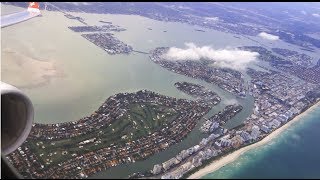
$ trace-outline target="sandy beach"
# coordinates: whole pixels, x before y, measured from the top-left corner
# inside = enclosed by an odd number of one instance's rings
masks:
[[[217,160],[215,160],[210,164],[201,169],[188,177],[188,179],[198,179],[205,175],[209,173],[211,173],[219,169],[227,164],[232,162],[237,159],[240,155],[247,151],[251,149],[253,149],[266,144],[276,137],[287,128],[294,123],[298,121],[304,117],[307,114],[312,111],[318,106],[320,106],[320,102],[319,102],[314,105],[301,114],[297,116],[293,119],[284,125],[277,129],[271,133],[266,137],[260,141],[251,145],[242,148]]]

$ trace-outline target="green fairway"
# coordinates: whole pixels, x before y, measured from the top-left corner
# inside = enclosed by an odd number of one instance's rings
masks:
[[[175,119],[180,115],[173,108],[151,103],[133,103],[135,104],[130,104],[127,112],[123,117],[106,126],[89,133],[67,139],[42,141],[38,140],[29,140],[28,144],[32,150],[38,156],[40,161],[44,164],[50,165],[54,165],[69,159],[73,156],[93,151],[112,145],[121,145],[152,133],[162,128],[167,124]],[[91,140],[91,142],[83,143],[87,140]]]

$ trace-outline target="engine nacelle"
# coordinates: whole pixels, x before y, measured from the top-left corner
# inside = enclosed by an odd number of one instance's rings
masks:
[[[18,148],[26,139],[31,131],[34,115],[34,111],[32,103],[30,99],[23,93],[15,87],[5,83],[1,82],[1,154],[6,155],[12,152]]]

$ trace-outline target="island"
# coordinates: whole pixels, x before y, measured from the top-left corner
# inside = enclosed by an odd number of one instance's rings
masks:
[[[130,163],[148,158],[158,152],[162,151],[179,142],[194,128],[197,123],[204,115],[208,113],[211,107],[207,104],[189,100],[172,98],[150,91],[142,90],[135,93],[120,93],[110,97],[92,114],[77,121],[54,124],[34,124],[31,133],[25,142],[15,151],[6,157],[11,162],[24,177],[35,178],[85,178],[95,173],[121,164]]]
[[[313,58],[303,53],[299,53],[295,51],[290,50],[281,48],[272,48],[272,52],[273,51],[278,54],[283,56],[287,59],[295,64],[300,66],[307,67],[312,66],[312,62]]]
[[[107,24],[112,24],[112,22],[100,20],[99,22]]]
[[[85,25],[87,25],[87,24],[82,17],[74,16],[70,14],[66,13],[64,13],[64,16],[68,18],[69,19],[73,19],[78,21]]]
[[[128,54],[133,51],[133,49],[130,45],[126,44],[118,39],[111,33],[109,32],[114,31],[116,32],[125,31],[126,29],[116,25],[113,25],[112,22],[108,22],[107,25],[97,26],[89,26],[85,22],[86,26],[73,26],[67,27],[71,30],[75,32],[87,33],[89,34],[81,34],[82,38],[83,37],[97,46],[101,48],[109,54],[111,55],[120,54]],[[81,17],[75,17],[69,14],[64,16],[73,19],[75,18],[78,19]],[[83,18],[79,19],[83,22],[84,22]],[[92,33],[92,32],[96,32],[97,33]]]
[[[204,122],[200,129],[203,132],[207,133],[211,133],[217,129],[218,127],[222,126],[229,120],[242,110],[244,108],[240,105],[229,105],[225,107],[223,111],[211,117]]]
[[[273,51],[275,51],[285,57],[283,58],[273,54],[272,51],[270,51],[263,47],[259,46],[243,46],[238,48],[240,49],[254,51],[259,53],[260,54],[259,58],[260,60],[269,62],[271,66],[282,72],[286,72],[301,79],[310,83],[316,84],[320,84],[320,75],[319,77],[320,69],[320,58],[315,66],[311,62],[311,57],[307,55],[298,53],[297,52],[285,49],[274,48]]]
[[[234,94],[239,97],[246,97],[246,90],[244,81],[243,76],[240,72],[227,68],[217,68],[211,65],[214,62],[202,61],[193,61],[189,60],[181,61],[176,61],[164,59],[162,56],[164,54],[168,51],[169,47],[158,47],[150,52],[150,59],[155,63],[173,72],[194,78],[200,79],[213,84],[217,85],[221,88],[229,92]]]
[[[203,32],[207,32],[206,31],[199,29],[195,29],[195,31]]]
[[[205,87],[198,84],[196,84],[185,82],[177,82],[173,85],[175,85],[175,87],[181,91],[190,95],[198,100],[203,101],[208,104],[212,106],[216,105],[217,104],[221,101],[221,98],[214,92],[210,90],[205,88]]]
[[[103,31],[103,32],[110,31],[120,32],[121,31],[125,31],[126,29],[118,27],[119,26],[115,26],[111,24],[110,25],[96,26],[75,26],[67,27],[71,30],[75,32],[88,32]]]
[[[133,49],[131,46],[124,43],[113,36],[113,34],[109,33],[91,33],[89,34],[82,34],[81,36],[88,40],[105,51],[109,54],[113,55],[118,54],[129,54]]]

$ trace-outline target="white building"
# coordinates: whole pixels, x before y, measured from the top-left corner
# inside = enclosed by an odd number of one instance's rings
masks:
[[[252,130],[251,135],[252,139],[256,140],[259,136],[261,132],[260,133],[260,128],[258,126],[254,125],[252,128]]]
[[[161,172],[162,168],[162,166],[158,164],[154,165],[154,167],[152,171],[153,174],[156,175],[154,174],[159,174]]]

